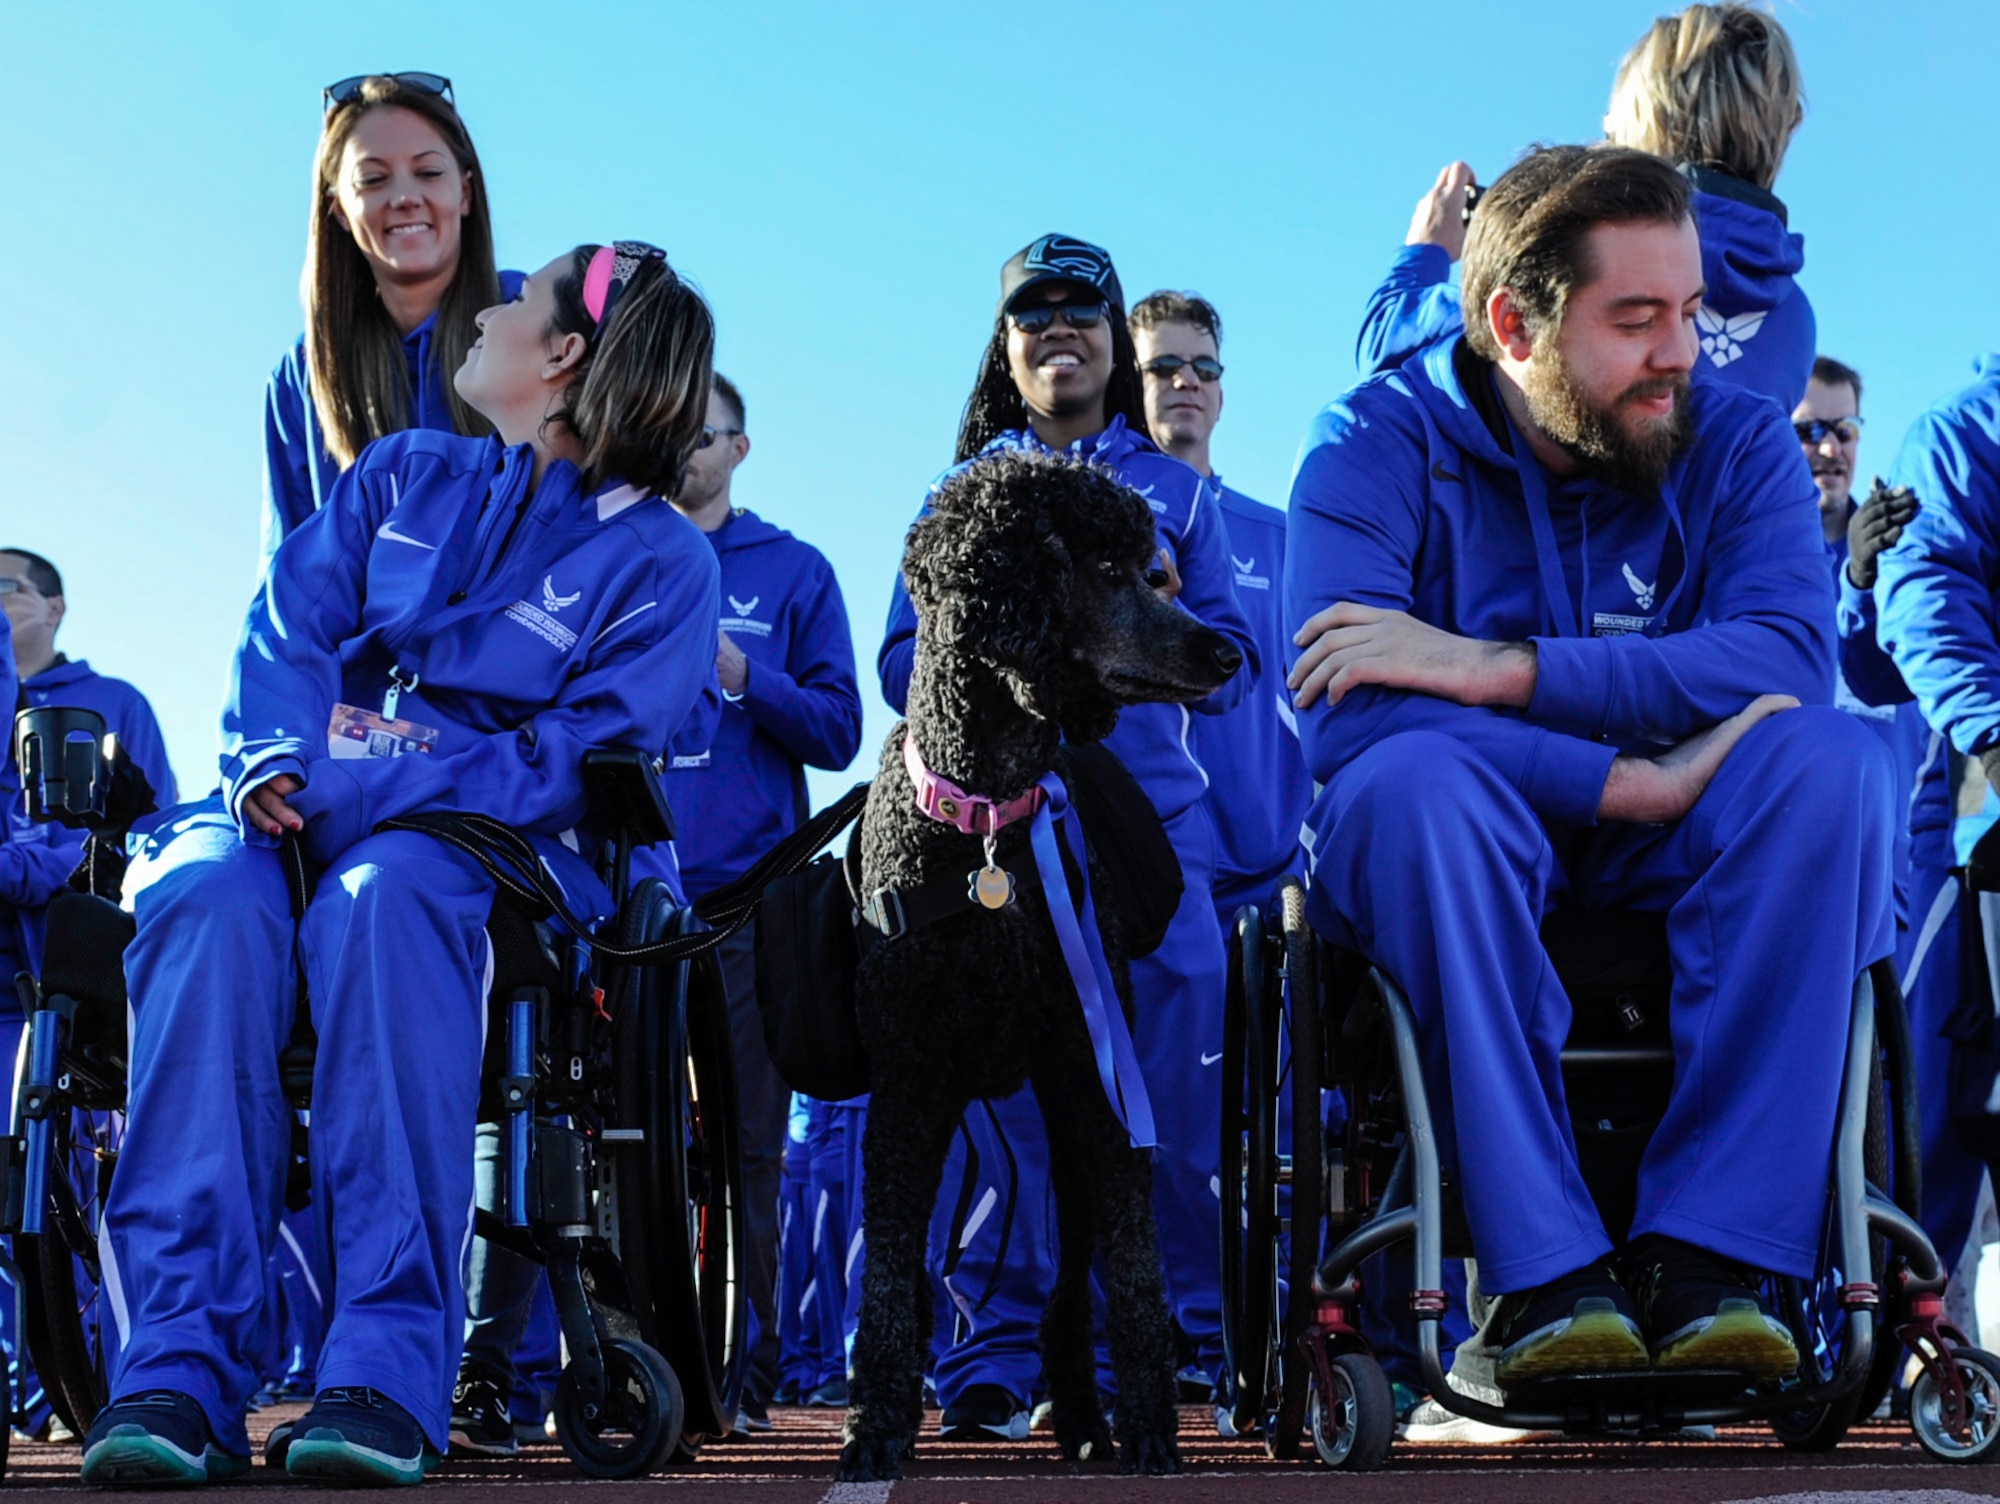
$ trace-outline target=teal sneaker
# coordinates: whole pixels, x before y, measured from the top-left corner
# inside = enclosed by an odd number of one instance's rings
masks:
[[[286,1472],[292,1477],[339,1484],[367,1486],[415,1486],[438,1464],[439,1456],[413,1417],[392,1399],[369,1387],[341,1387],[319,1391],[310,1410],[295,1423],[285,1457]]]
[[[175,1390],[148,1390],[114,1402],[98,1415],[86,1437],[80,1477],[87,1483],[124,1488],[154,1486],[184,1487],[222,1481],[247,1472],[250,1459],[229,1453],[216,1442],[202,1406],[192,1397]]]

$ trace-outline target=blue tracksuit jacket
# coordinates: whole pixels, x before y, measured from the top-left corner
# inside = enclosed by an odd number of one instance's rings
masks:
[[[343,851],[385,818],[426,810],[474,809],[524,830],[554,837],[582,819],[581,755],[594,746],[665,747],[712,677],[718,570],[695,529],[667,504],[616,486],[584,497],[574,467],[558,460],[528,501],[531,450],[414,428],[371,444],[328,502],[274,559],[248,619],[224,716],[223,787],[232,812],[249,786],[288,771],[308,783],[292,802],[307,818],[308,847],[324,859]],[[432,756],[332,760],[326,730],[336,701],[380,712],[398,656],[409,654],[420,626],[434,629],[415,689],[402,695],[396,715],[442,732]],[[444,595],[453,584],[468,597],[454,605]]]
[[[1172,554],[1183,583],[1178,603],[1205,624],[1229,637],[1244,655],[1244,667],[1211,697],[1191,707],[1151,704],[1125,708],[1107,745],[1118,754],[1166,819],[1181,813],[1201,799],[1209,781],[1190,744],[1190,711],[1215,716],[1238,705],[1261,668],[1257,641],[1239,602],[1227,561],[1227,538],[1202,478],[1186,465],[1161,453],[1147,438],[1130,431],[1121,415],[1099,434],[1073,445],[1070,452],[1102,465],[1148,500],[1155,514],[1160,544]],[[917,617],[899,573],[877,666],[884,697],[899,714],[904,711],[914,658]],[[1031,430],[1000,434],[985,452],[1019,448],[1048,452]]]
[[[1285,514],[1224,486],[1217,476],[1210,482],[1224,521],[1237,596],[1260,645],[1260,670],[1235,709],[1193,722],[1195,755],[1211,779],[1206,802],[1215,830],[1217,853],[1214,897],[1226,934],[1229,917],[1241,903],[1266,903],[1280,878],[1301,868],[1300,828],[1313,794],[1304,765],[1290,694],[1283,683],[1291,646],[1282,611],[1285,535]]]
[[[1491,640],[1533,639],[1539,655],[1534,702],[1523,712],[1470,708],[1402,692],[1362,688],[1330,710],[1323,701],[1298,718],[1308,768],[1323,782],[1365,746],[1397,729],[1434,729],[1469,740],[1552,826],[1592,825],[1608,767],[1617,751],[1650,752],[1728,717],[1762,692],[1792,693],[1808,704],[1832,703],[1834,617],[1809,471],[1783,414],[1740,388],[1697,383],[1690,406],[1701,439],[1670,470],[1660,501],[1634,499],[1587,477],[1545,480],[1551,536],[1561,552],[1550,574],[1514,462],[1479,410],[1499,407],[1493,392],[1468,395],[1463,378],[1491,383],[1491,374],[1458,340],[1434,344],[1394,373],[1367,381],[1323,411],[1310,431],[1294,477],[1285,620],[1297,623],[1341,599],[1406,611],[1454,633]],[[1412,447],[1428,455],[1431,481],[1413,481],[1404,458]],[[1562,601],[1551,600],[1549,580],[1560,580]]]
[[[265,558],[310,515],[324,505],[340,472],[323,441],[309,389],[305,343],[303,336],[272,372],[267,387],[265,410],[265,487],[262,544]],[[402,339],[408,373],[411,427],[451,432],[454,428],[447,384],[455,373],[438,369],[429,351],[435,323],[435,314]],[[501,270],[502,301],[513,299],[525,279],[520,272]]]
[[[1931,725],[1947,735],[1961,754],[1977,755],[2000,743],[2000,630],[1995,592],[2000,589],[2000,352],[1978,361],[1976,382],[1929,410],[1912,429],[1894,466],[1893,479],[1914,489],[1923,508],[1879,562],[1875,596],[1879,612],[1878,632]]]
[[[1794,280],[1804,263],[1803,238],[1787,229],[1787,208],[1773,194],[1713,169],[1683,167],[1695,189],[1694,206],[1708,291],[1698,318],[1702,355],[1696,371],[1770,395],[1790,411],[1803,399],[1816,349],[1816,322],[1809,302]],[[1364,377],[1397,368],[1420,347],[1464,329],[1458,286],[1450,280],[1451,262],[1442,247],[1421,245],[1401,248],[1386,279],[1369,297],[1357,343],[1356,363]]]
[[[740,507],[708,538],[719,560],[724,608],[720,626],[751,662],[746,689],[723,706],[711,745],[697,753],[676,753],[665,782],[680,832],[675,844],[688,894],[696,899],[737,876],[794,828],[808,808],[804,767],[838,771],[847,767],[860,747],[862,712],[847,614],[834,572],[818,550]]]

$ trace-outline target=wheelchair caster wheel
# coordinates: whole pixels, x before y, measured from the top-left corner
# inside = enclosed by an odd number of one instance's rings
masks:
[[[652,1348],[635,1340],[613,1339],[604,1342],[605,1394],[598,1407],[584,1405],[574,1363],[565,1369],[558,1384],[554,1412],[557,1438],[576,1467],[591,1477],[628,1480],[657,1470],[681,1439],[686,1407],[680,1383],[669,1364]]]
[[[1927,1369],[1918,1375],[1910,1391],[1910,1424],[1920,1446],[1933,1457],[1946,1462],[1971,1463],[1992,1461],[2000,1449],[2000,1358],[1976,1348],[1960,1347],[1949,1351],[1965,1393],[1965,1414],[1956,1430],[1946,1428],[1936,1381]]]
[[[1309,1420],[1314,1446],[1322,1462],[1331,1469],[1370,1473],[1383,1465],[1394,1439],[1396,1421],[1392,1391],[1377,1360],[1362,1353],[1341,1353],[1330,1360],[1333,1394],[1324,1394],[1317,1376],[1313,1377],[1309,1402]]]

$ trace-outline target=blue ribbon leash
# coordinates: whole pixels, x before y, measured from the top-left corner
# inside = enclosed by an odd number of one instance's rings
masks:
[[[1080,1000],[1104,1095],[1135,1148],[1153,1148],[1157,1141],[1150,1102],[1102,945],[1091,895],[1081,823],[1068,801],[1066,788],[1058,774],[1051,772],[1039,780],[1046,797],[1030,823],[1031,846],[1063,957]],[[1081,915],[1072,903],[1058,840],[1066,843],[1083,878]]]

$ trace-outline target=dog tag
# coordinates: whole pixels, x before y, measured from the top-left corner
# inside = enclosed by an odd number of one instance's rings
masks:
[[[986,866],[969,874],[969,897],[990,910],[999,910],[1014,900],[1014,879],[1011,873],[989,862]]]

